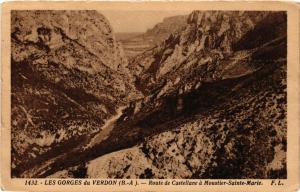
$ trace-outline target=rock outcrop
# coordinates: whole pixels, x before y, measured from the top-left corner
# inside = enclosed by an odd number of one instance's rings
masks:
[[[12,91],[12,169],[12,176],[18,176],[23,172],[30,169],[32,165],[37,164],[59,155],[65,150],[80,145],[81,141],[89,135],[99,131],[104,121],[114,114],[118,106],[124,105],[138,94],[133,85],[132,78],[127,69],[127,60],[122,54],[122,50],[116,42],[112,29],[105,17],[96,11],[12,11],[11,41]]]
[[[137,75],[137,87],[143,91],[146,95],[156,90],[160,91],[159,95],[164,95],[171,91],[170,87],[178,89],[179,85],[184,89],[189,89],[190,86],[195,86],[202,81],[210,81],[242,75],[237,72],[244,70],[242,73],[250,73],[254,68],[246,65],[244,61],[251,58],[251,54],[259,47],[277,38],[284,38],[284,27],[277,27],[283,25],[285,21],[281,13],[261,12],[236,12],[208,11],[204,12],[198,11],[194,11],[188,18],[188,24],[184,30],[180,33],[170,35],[166,41],[155,49],[150,50],[139,56],[129,66],[140,66]],[[260,62],[256,60],[253,62]],[[170,85],[171,83],[177,85]]]

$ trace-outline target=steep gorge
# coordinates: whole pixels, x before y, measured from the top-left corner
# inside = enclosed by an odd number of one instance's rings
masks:
[[[35,13],[16,13],[16,19],[12,37],[13,49],[17,54],[12,54],[13,77],[12,94],[13,129],[15,134],[12,141],[15,147],[14,155],[14,176],[45,177],[160,178],[286,178],[286,28],[286,13],[279,12],[193,11],[186,20],[186,25],[182,30],[172,34],[158,46],[137,56],[128,64],[121,54],[106,20],[97,12],[90,12],[97,15],[97,19],[91,18],[89,14],[76,18],[85,20],[86,26],[79,26],[71,18],[79,17],[76,12],[67,12],[47,20],[52,11],[39,13],[43,16],[31,25],[21,23],[23,17],[36,17]],[[84,148],[100,130],[105,121],[114,115],[120,117],[113,124],[108,134],[88,149]],[[39,146],[38,133],[49,132],[56,135],[62,132],[69,137],[60,140],[60,134],[48,145]],[[91,35],[90,41],[79,34],[72,36],[72,30],[65,26],[78,26],[73,32],[82,30]],[[43,164],[47,159],[49,163],[49,169],[32,169],[37,162]],[[35,154],[28,158],[32,163],[20,161],[23,154]],[[130,72],[136,77],[128,76],[128,68],[132,70],[135,65],[143,66],[138,70]],[[20,139],[22,134],[38,142],[30,143]],[[128,104],[121,115],[115,113],[118,107]],[[108,42],[94,49],[96,38],[101,42]],[[59,24],[65,16],[71,25]],[[42,141],[47,141],[51,136],[42,136]],[[104,29],[110,31],[97,36]],[[66,146],[73,149],[63,152]],[[59,49],[62,45],[68,48]],[[43,117],[39,114],[44,110]],[[29,26],[26,31],[23,26]],[[23,110],[25,115],[21,116]]]
[[[137,75],[136,87],[145,94],[145,98],[132,104],[132,109],[126,110],[120,125],[116,127],[109,139],[100,146],[97,151],[107,150],[114,151],[133,146],[132,148],[106,155],[93,160],[87,164],[86,177],[130,178],[286,178],[286,46],[286,14],[282,12],[250,12],[194,11],[187,19],[188,26],[178,34],[173,34],[159,46],[140,55],[130,65],[139,64],[145,68]]]

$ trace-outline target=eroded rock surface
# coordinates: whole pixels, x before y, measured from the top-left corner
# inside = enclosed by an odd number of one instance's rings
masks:
[[[139,73],[136,85],[147,96],[141,101],[133,104],[132,111],[125,115],[131,131],[122,126],[117,128],[109,140],[117,139],[119,145],[127,146],[134,145],[132,140],[136,140],[139,144],[131,148],[103,156],[87,163],[86,177],[134,178],[286,178],[286,43],[286,15],[282,12],[247,12],[195,11],[188,17],[186,29],[177,34],[172,34],[166,41],[156,48],[136,57],[130,65],[138,64],[142,67]],[[130,139],[130,144],[121,141]]]
[[[239,76],[257,70],[255,64],[259,65],[263,63],[261,58],[257,58],[250,60],[253,53],[261,46],[265,46],[278,38],[285,38],[286,33],[285,28],[285,19],[283,13],[267,12],[249,12],[199,11],[195,11],[189,15],[187,22],[188,24],[182,32],[170,35],[166,41],[156,48],[148,51],[136,58],[130,66],[135,65],[142,66],[138,72],[137,87],[147,94],[149,94],[157,91],[159,95],[166,95],[180,87],[184,90],[186,90],[204,81],[210,81]],[[267,55],[271,58],[263,58],[272,60],[275,57],[281,57],[280,53]]]
[[[173,130],[163,132],[154,136],[148,137],[139,146],[109,154],[91,161],[86,166],[87,168],[86,177],[111,178],[231,178],[286,178],[286,172],[286,92],[286,70],[283,63],[275,64],[278,68],[270,74],[259,74],[259,82],[250,82],[248,78],[242,81],[236,86],[240,86],[239,90],[231,96],[227,96],[226,101],[212,109],[190,116],[189,119],[174,119]],[[169,124],[164,124],[164,128],[170,129]],[[275,81],[272,79],[279,79]]]
[[[96,11],[12,11],[12,29],[11,34],[12,50],[11,64],[12,68],[12,158],[13,176],[17,176],[32,165],[40,163],[48,158],[56,156],[68,148],[73,148],[81,143],[85,135],[99,131],[104,121],[114,114],[119,105],[123,105],[134,98],[137,94],[132,82],[132,78],[127,69],[127,60],[122,54],[122,50],[116,42],[111,28],[105,17]]]

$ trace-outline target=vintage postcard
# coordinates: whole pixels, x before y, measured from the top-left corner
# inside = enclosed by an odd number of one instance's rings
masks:
[[[12,191],[191,191],[234,191],[253,192],[257,191],[290,192],[298,190],[299,180],[299,6],[292,2],[178,2],[9,2],[2,5],[2,45],[1,158],[1,189]]]

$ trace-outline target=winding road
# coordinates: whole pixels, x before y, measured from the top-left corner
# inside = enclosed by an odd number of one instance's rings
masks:
[[[20,176],[22,178],[38,178],[44,175],[48,175],[47,172],[50,171],[57,162],[61,162],[62,165],[64,163],[62,162],[67,162],[69,158],[73,158],[77,156],[73,154],[79,154],[86,153],[94,147],[106,139],[107,139],[110,133],[114,127],[118,119],[123,115],[123,110],[128,106],[120,106],[116,111],[116,115],[113,116],[105,122],[105,124],[101,127],[101,131],[95,135],[90,139],[89,137],[81,142],[81,143],[76,146],[78,147],[73,148],[66,152],[54,157],[47,160],[42,163],[44,164],[38,164],[23,172]]]

